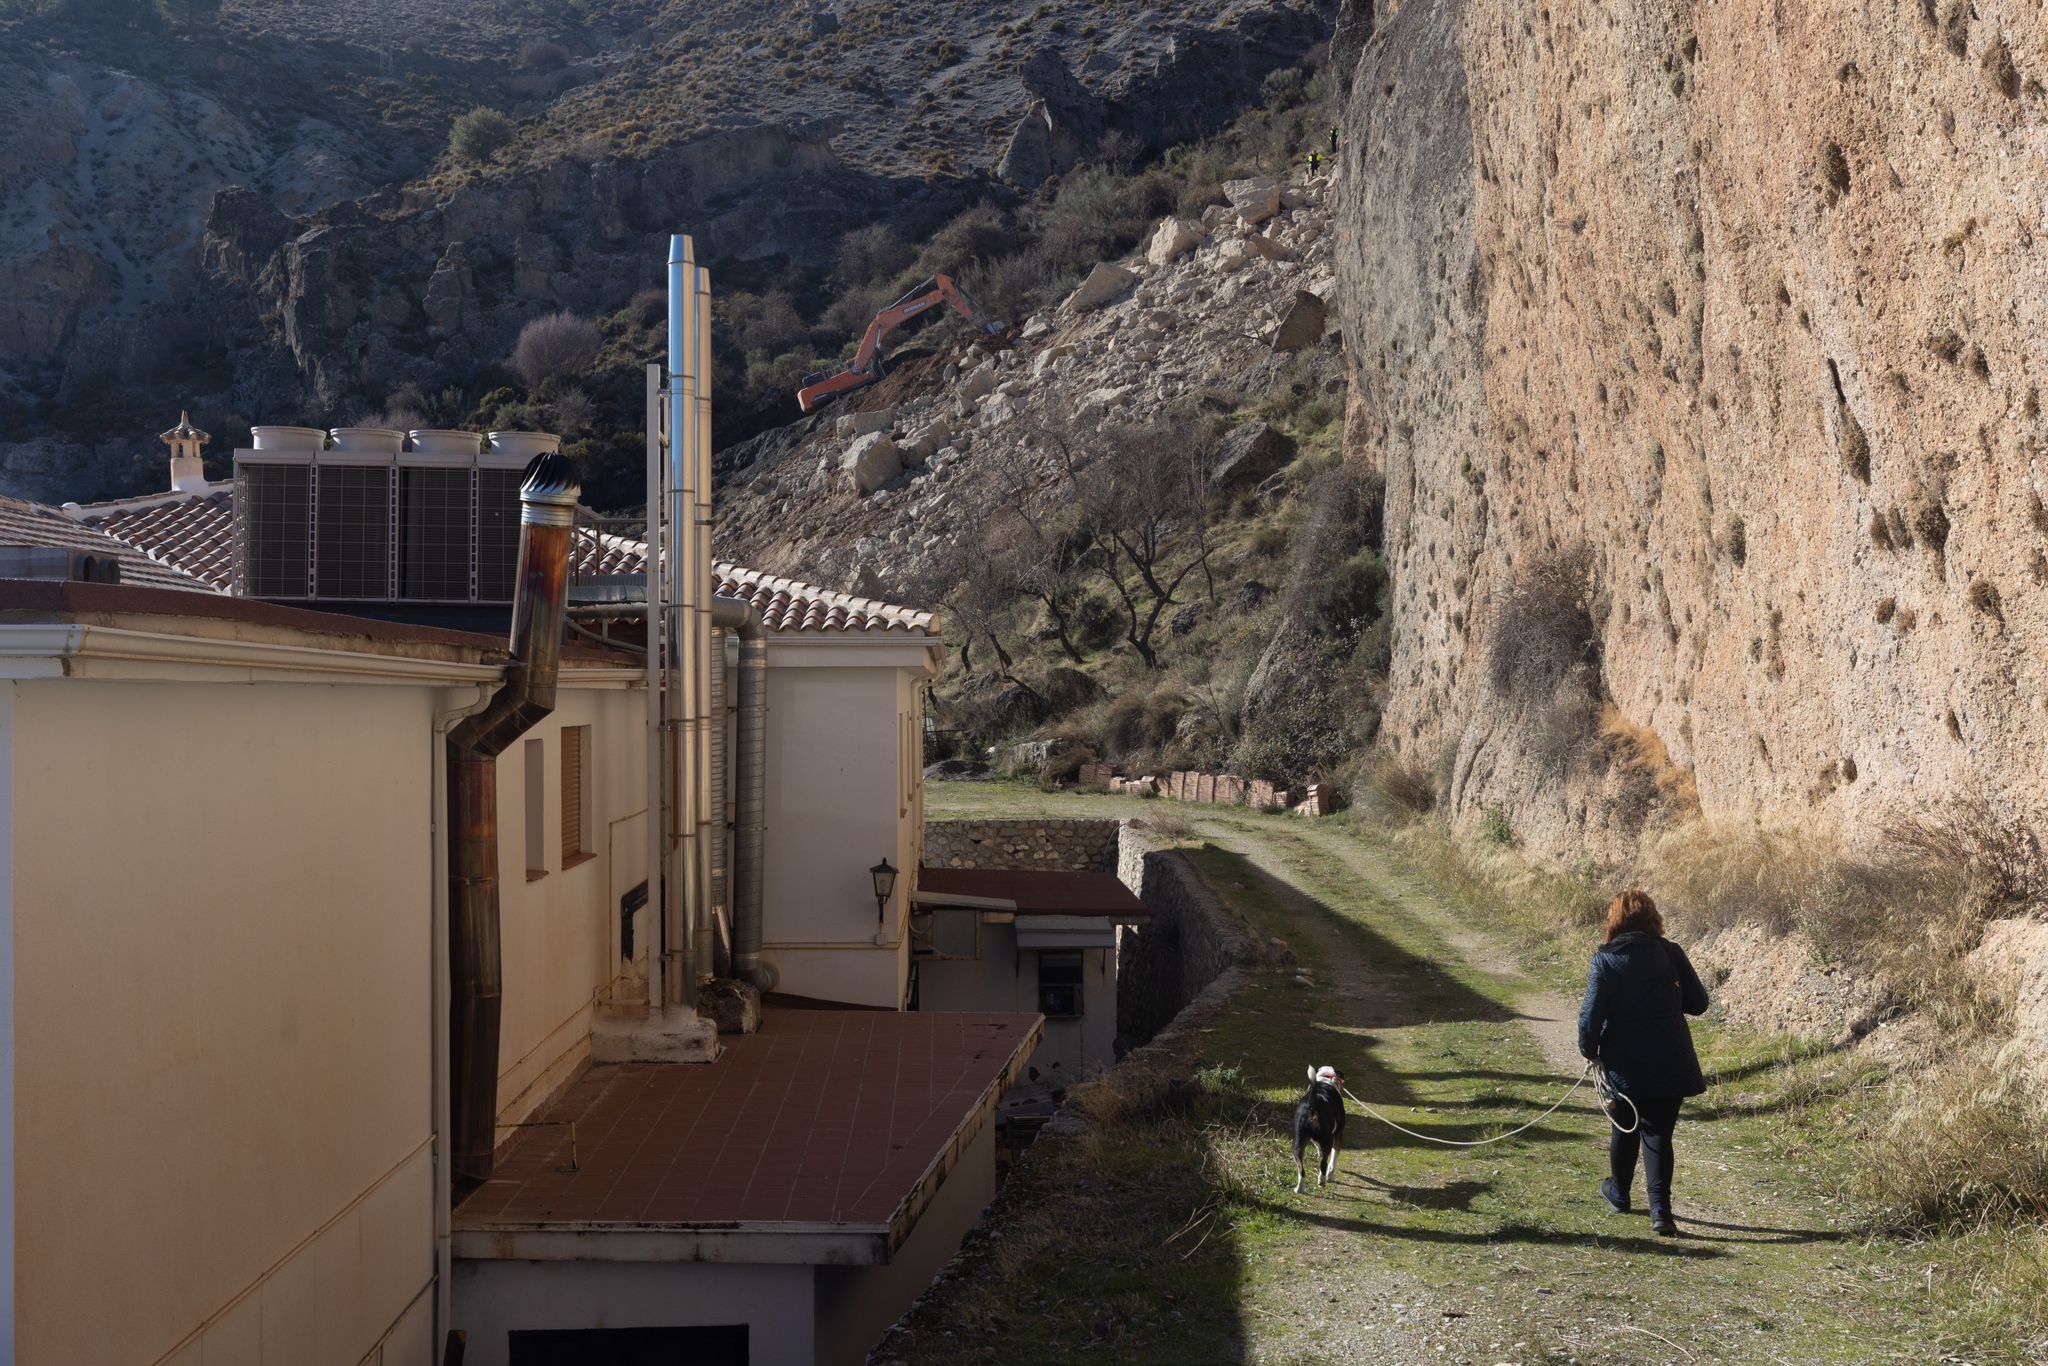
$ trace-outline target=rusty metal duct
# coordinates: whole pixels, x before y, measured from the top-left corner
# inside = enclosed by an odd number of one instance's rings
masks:
[[[713,619],[718,628],[736,630],[740,641],[736,695],[737,722],[734,755],[736,806],[732,864],[733,894],[733,976],[769,990],[774,984],[762,962],[765,809],[766,637],[763,622],[750,603],[739,599],[719,597],[713,599]]]
[[[450,824],[451,1119],[454,1175],[458,1181],[487,1181],[493,1171],[502,981],[495,762],[498,755],[555,707],[562,643],[569,551],[580,484],[567,457],[553,451],[536,457],[527,465],[521,489],[521,529],[505,681],[483,710],[461,722],[448,736]]]

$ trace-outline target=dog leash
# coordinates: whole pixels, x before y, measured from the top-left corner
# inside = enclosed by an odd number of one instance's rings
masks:
[[[1598,1070],[1596,1088],[1602,1099],[1602,1108],[1613,1124],[1612,1113],[1607,1110],[1610,1094],[1626,1102],[1627,1097],[1614,1089],[1596,1060],[1589,1060],[1580,1075],[1557,1102],[1524,1124],[1503,1133],[1481,1140],[1450,1140],[1418,1132],[1391,1119],[1343,1087],[1342,1092],[1365,1112],[1389,1127],[1420,1140],[1445,1146],[1476,1147],[1489,1145],[1517,1135],[1533,1127],[1563,1107],[1575,1092]],[[1627,1130],[1614,1123],[1623,1133],[1633,1132],[1640,1116]]]

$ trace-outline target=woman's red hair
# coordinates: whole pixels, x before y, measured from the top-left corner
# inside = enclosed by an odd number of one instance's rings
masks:
[[[1643,890],[1631,888],[1616,896],[1607,909],[1605,921],[1605,940],[1610,941],[1623,934],[1642,931],[1662,937],[1664,928],[1661,915],[1653,899]]]

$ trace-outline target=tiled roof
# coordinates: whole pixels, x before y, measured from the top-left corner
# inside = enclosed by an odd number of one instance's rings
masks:
[[[233,492],[231,486],[201,497],[165,496],[67,508],[66,515],[80,524],[103,531],[168,566],[174,566],[222,593],[231,591],[233,548]],[[781,634],[843,632],[936,635],[939,627],[934,613],[843,593],[719,561],[714,567],[716,594],[748,600],[758,609],[768,631]],[[644,542],[587,527],[578,529],[572,548],[571,579],[644,572]]]
[[[949,1152],[980,1128],[1042,1034],[1039,1018],[1029,1014],[767,1010],[758,1033],[727,1037],[720,1060],[707,1066],[626,1064],[592,1066],[507,1146],[494,1177],[465,1198],[454,1213],[458,1234],[570,1224],[589,1230],[646,1231],[649,1226],[783,1223],[866,1225],[904,1233],[945,1173]]]
[[[781,633],[838,631],[932,635],[937,633],[936,614],[820,588],[799,581],[721,562],[714,567],[717,595],[749,600],[760,613],[768,631]]]
[[[202,496],[172,495],[66,509],[69,516],[197,579],[219,592],[231,592],[233,549],[232,489],[227,489]]]
[[[142,547],[79,522],[54,507],[0,496],[0,545],[21,545],[75,549],[119,558],[123,581],[137,586],[205,592],[214,586],[174,563],[152,556]]]

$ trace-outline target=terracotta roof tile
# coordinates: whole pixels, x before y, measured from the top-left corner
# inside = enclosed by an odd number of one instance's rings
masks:
[[[179,563],[149,554],[147,548],[68,516],[54,507],[0,496],[0,545],[24,545],[82,550],[116,556],[120,561],[123,581],[137,586],[207,592],[216,586]]]
[[[223,593],[231,591],[233,562],[232,491],[225,490],[202,496],[178,496],[80,507],[70,515],[83,525],[97,529]]]
[[[68,508],[63,515],[44,508],[43,512],[108,534],[157,562],[221,592],[232,592],[233,552],[233,490],[227,486],[202,497],[174,495]],[[719,561],[714,567],[715,593],[751,601],[773,633],[881,633],[937,636],[940,627],[934,613],[843,593]],[[585,527],[578,529],[572,551],[571,578],[643,573],[646,559],[643,541]]]

